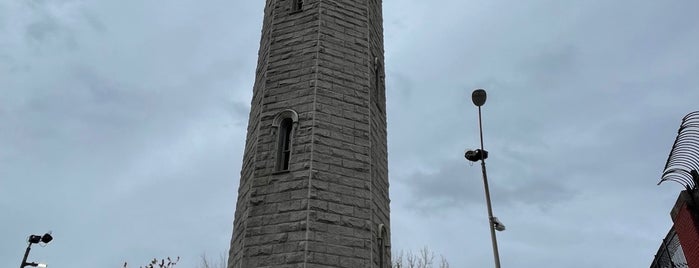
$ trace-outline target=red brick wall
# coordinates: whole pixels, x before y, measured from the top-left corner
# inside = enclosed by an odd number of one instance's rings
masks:
[[[697,227],[687,204],[683,202],[680,206],[674,219],[674,226],[687,261],[689,267],[699,267],[699,230]]]

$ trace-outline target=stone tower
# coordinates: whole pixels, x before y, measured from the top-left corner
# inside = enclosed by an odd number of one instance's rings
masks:
[[[278,267],[303,267],[390,268],[390,242],[383,43],[382,0],[266,0],[257,69],[243,161],[228,264],[229,268]]]

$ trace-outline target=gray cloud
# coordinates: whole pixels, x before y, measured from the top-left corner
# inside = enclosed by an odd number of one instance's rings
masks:
[[[475,164],[470,167],[465,161],[449,162],[434,174],[416,173],[404,180],[396,180],[397,183],[406,184],[411,190],[412,195],[407,207],[419,209],[424,213],[467,206],[476,206],[480,207],[485,205],[483,190],[480,174],[480,164]],[[491,192],[497,194],[496,205],[501,206],[513,206],[518,203],[543,208],[551,204],[569,200],[575,196],[575,190],[567,189],[557,177],[537,178],[532,176],[531,171],[521,170],[514,166],[508,166],[508,171],[495,174],[508,174],[508,178],[490,178]]]

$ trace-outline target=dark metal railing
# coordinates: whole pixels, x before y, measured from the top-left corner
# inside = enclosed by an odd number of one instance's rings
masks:
[[[686,115],[682,120],[678,133],[667,160],[660,180],[658,185],[665,181],[672,181],[680,184],[688,190],[695,190],[699,185],[699,111],[695,111]]]
[[[651,268],[684,268],[689,267],[688,265],[677,235],[674,229],[670,229],[670,230],[660,246],[656,255],[650,267]]]

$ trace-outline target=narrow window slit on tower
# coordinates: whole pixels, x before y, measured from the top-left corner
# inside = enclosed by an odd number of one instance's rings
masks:
[[[374,57],[374,90],[372,96],[376,105],[376,107],[380,110],[381,110],[379,98],[379,90],[381,89],[382,83],[382,76],[381,72],[383,68],[382,67],[378,57]]]
[[[385,258],[383,248],[384,246],[383,241],[383,237],[379,237],[378,240],[379,259],[379,268],[385,268],[384,262],[385,264]]]
[[[276,132],[277,139],[275,148],[269,148],[273,150],[276,149],[273,153],[276,157],[275,161],[274,172],[288,172],[290,167],[291,153],[293,145],[294,128],[298,122],[298,114],[294,111],[290,109],[287,109],[277,114],[277,115],[272,122],[273,132],[274,134]]]
[[[387,262],[387,257],[385,253],[387,247],[386,243],[387,233],[385,226],[386,225],[380,224],[379,227],[379,236],[377,237],[377,241],[379,257],[379,268],[386,268],[389,266],[386,266]]]
[[[290,152],[291,144],[291,133],[293,125],[293,121],[291,118],[287,118],[281,121],[279,128],[279,135],[277,155],[277,171],[285,171],[289,169]]]
[[[292,5],[291,8],[291,12],[298,12],[302,11],[303,7],[303,0],[291,0]]]

